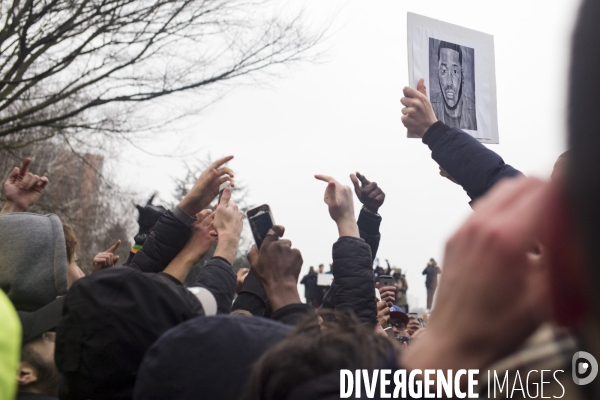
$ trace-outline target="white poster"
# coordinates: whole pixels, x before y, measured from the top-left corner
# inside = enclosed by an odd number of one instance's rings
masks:
[[[320,286],[331,286],[333,278],[333,275],[331,274],[320,273],[317,277],[317,285]]]
[[[461,129],[483,143],[494,144],[499,143],[497,112],[494,45],[493,36],[480,32],[412,13],[408,13],[408,65],[410,86],[416,88],[419,80],[424,79],[427,92],[437,118],[448,126]],[[418,137],[409,132],[407,137]]]

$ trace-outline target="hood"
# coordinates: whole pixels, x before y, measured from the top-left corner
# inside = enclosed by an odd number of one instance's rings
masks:
[[[27,213],[0,214],[0,287],[8,296],[18,311],[34,311],[53,301],[56,297],[66,294],[67,288],[67,260],[65,239],[62,224],[59,218],[53,214],[43,215]]]

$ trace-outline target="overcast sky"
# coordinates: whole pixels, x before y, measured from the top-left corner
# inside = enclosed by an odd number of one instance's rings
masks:
[[[378,257],[406,271],[410,294],[424,306],[426,294],[422,271],[430,257],[436,258],[443,268],[443,251],[447,238],[471,212],[468,197],[461,188],[438,176],[438,165],[430,159],[430,151],[419,139],[406,139],[406,131],[400,121],[402,89],[408,83],[406,13],[413,12],[491,34],[495,41],[500,145],[490,145],[505,161],[528,175],[548,177],[556,157],[565,150],[565,105],[570,36],[578,2],[573,0],[493,2],[477,0],[433,1],[411,1],[383,0],[373,2],[349,1],[308,1],[303,3],[310,16],[318,24],[335,14],[324,63],[298,65],[259,85],[246,85],[235,89],[209,109],[164,133],[153,141],[139,144],[147,150],[159,153],[183,140],[187,148],[201,149],[195,157],[202,160],[208,152],[215,158],[229,154],[236,155],[230,165],[249,190],[248,204],[270,204],[277,223],[286,226],[286,236],[302,253],[304,260],[302,276],[314,265],[331,262],[331,248],[337,237],[337,230],[323,202],[325,184],[312,178],[315,173],[329,174],[350,186],[349,174],[358,171],[377,182],[387,195],[380,213],[383,218]],[[169,200],[174,187],[173,178],[186,174],[182,160],[154,157],[130,148],[121,154],[118,161],[125,183],[144,196],[158,189],[163,200]],[[355,198],[356,216],[361,206]]]

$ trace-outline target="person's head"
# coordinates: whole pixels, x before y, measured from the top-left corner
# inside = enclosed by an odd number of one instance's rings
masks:
[[[386,355],[394,356],[399,349],[398,345],[386,337],[374,332],[372,326],[364,325],[354,316],[338,311],[321,313],[322,320],[313,316],[305,320],[285,339],[273,347],[261,357],[255,365],[242,399],[256,399],[263,400],[319,398],[324,394],[339,391],[339,381],[340,369],[365,369],[371,371],[376,368],[380,368],[381,363]]]
[[[314,274],[315,272],[314,268],[312,265],[309,270],[309,274]]]
[[[584,1],[580,13],[573,40],[569,88],[568,118],[569,152],[564,179],[554,179],[552,184],[554,188],[553,196],[549,196],[549,216],[545,230],[547,236],[554,316],[560,323],[579,328],[583,339],[588,338],[586,345],[597,358],[600,354],[599,332],[600,316],[600,245],[600,210],[598,206],[600,202],[600,136],[598,132],[598,109],[600,105],[600,79],[597,72],[600,67],[600,48],[589,45],[600,40],[600,25],[597,21],[600,16],[600,1]]]
[[[402,307],[394,305],[390,308],[390,316],[389,323],[393,330],[395,337],[401,336],[405,336],[407,335],[406,331],[406,327],[409,321],[409,317],[404,311]]]
[[[318,267],[318,271],[319,273],[323,273],[324,271],[324,266],[325,265],[321,264]]]
[[[455,108],[460,99],[462,91],[462,51],[460,46],[443,40],[439,45],[438,50],[438,73],[440,88],[442,92],[445,103],[450,108]]]
[[[21,359],[17,378],[18,382],[18,392],[43,394],[51,396],[57,396],[61,382],[61,376],[56,367],[54,360],[55,341],[56,335],[54,332],[46,332],[24,344],[21,353]]]
[[[50,303],[67,292],[68,284],[68,273],[67,248],[63,226],[59,218],[55,214],[42,215],[27,213],[0,214],[0,275],[0,288],[5,291],[17,310],[22,311],[34,311]]]
[[[204,314],[202,303],[191,291],[162,274],[143,273],[132,268],[110,268],[77,281],[65,296],[62,314],[56,328],[56,352],[55,359],[57,367],[64,377],[60,390],[60,398],[72,400],[94,398],[131,399],[138,369],[146,351],[162,334],[180,323]]]

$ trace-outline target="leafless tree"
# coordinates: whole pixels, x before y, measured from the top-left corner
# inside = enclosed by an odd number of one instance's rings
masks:
[[[166,96],[192,91],[215,97],[214,89],[227,82],[240,82],[242,77],[256,77],[257,73],[273,71],[272,67],[313,58],[326,29],[312,29],[308,27],[301,11],[288,17],[272,11],[276,6],[269,1],[235,0],[0,0],[0,147],[13,149],[59,136],[73,147],[106,144],[106,138],[128,139],[131,132],[151,128],[162,121],[153,120],[140,110]]]

